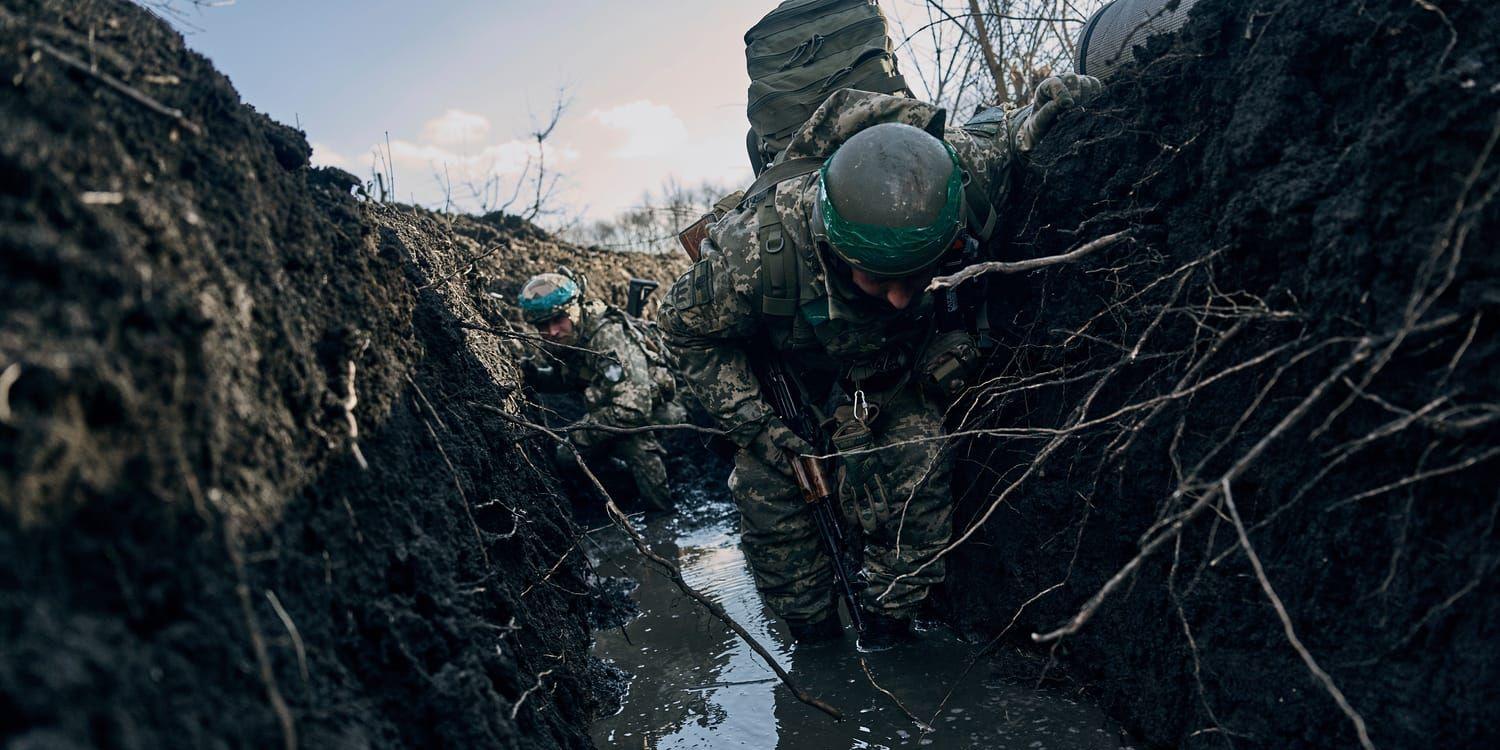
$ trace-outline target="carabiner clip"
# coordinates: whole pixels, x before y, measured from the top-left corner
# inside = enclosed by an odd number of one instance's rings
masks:
[[[870,412],[870,408],[863,389],[856,389],[853,398],[853,415],[856,420],[862,424],[866,424]]]

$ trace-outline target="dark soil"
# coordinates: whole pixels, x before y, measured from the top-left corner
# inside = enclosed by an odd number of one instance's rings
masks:
[[[976,427],[1078,429],[977,439],[965,447],[970,490],[959,517],[965,529],[1003,488],[1016,484],[975,539],[958,549],[947,593],[952,615],[977,631],[996,633],[1034,596],[1062,582],[1023,610],[1017,640],[1062,626],[1151,540],[1163,541],[1078,631],[1043,651],[1083,680],[1131,731],[1160,747],[1357,747],[1356,727],[1296,653],[1243,550],[1222,493],[1222,477],[1299,639],[1366,722],[1373,744],[1383,748],[1493,746],[1500,738],[1493,707],[1500,690],[1500,566],[1497,401],[1500,191],[1500,6],[1484,2],[1202,0],[1181,40],[1138,47],[1139,68],[1111,82],[1103,102],[1065,118],[1043,144],[1014,198],[1006,252],[1013,257],[1047,256],[1116,230],[1130,229],[1133,238],[1079,264],[1000,280],[991,289],[1006,311],[1005,341]]]
[[[493,412],[521,410],[511,343],[458,324],[498,325],[489,291],[501,271],[465,272],[486,242],[513,239],[517,246],[549,242],[531,227],[495,216],[473,223],[355,199],[347,173],[308,168],[305,137],[241,104],[231,84],[164,24],[130,3],[95,0],[7,0],[0,8],[0,439],[0,744],[9,747],[277,747],[294,736],[302,747],[585,747],[603,671],[586,656],[599,593],[574,546],[579,531],[546,463],[551,449]],[[106,75],[183,114],[186,123],[119,94]],[[356,435],[345,407],[352,372]]]

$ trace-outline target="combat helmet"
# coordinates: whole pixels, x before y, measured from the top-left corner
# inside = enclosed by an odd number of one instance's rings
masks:
[[[518,300],[523,317],[528,323],[537,324],[565,314],[577,322],[580,314],[582,291],[578,283],[568,276],[558,273],[544,273],[532,277],[522,287]]]
[[[813,224],[836,256],[852,267],[875,277],[890,278],[910,276],[932,267],[952,245],[961,228],[964,174],[955,151],[944,141],[916,127],[898,123],[883,123],[866,128],[845,141],[824,163],[820,171]]]

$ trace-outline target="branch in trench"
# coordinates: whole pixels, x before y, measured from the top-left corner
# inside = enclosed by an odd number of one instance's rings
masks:
[[[928,728],[924,733],[933,731],[933,726],[962,681],[971,672],[973,668],[1012,628],[1030,605],[1049,593],[1065,585],[1066,579],[1045,589],[1034,595],[1020,606],[1008,624],[984,646],[975,652],[948,690],[934,712],[932,718],[926,723]]]
[[[893,591],[896,584],[921,573],[973,537],[1014,491],[1023,484],[1034,474],[1039,473],[1049,457],[1065,443],[1070,435],[1085,419],[1095,399],[1119,368],[1118,364],[1104,372],[1078,404],[1068,418],[1069,422],[1052,440],[1037,453],[1023,473],[996,496],[982,514],[956,539],[951,541],[943,548],[929,557],[914,570],[895,577],[876,599],[883,600]],[[1138,339],[1137,348],[1143,345],[1161,323],[1168,308],[1164,306]],[[1181,292],[1189,277],[1183,276],[1173,294],[1173,302]]]
[[[11,388],[21,375],[22,369],[20,362],[9,364],[0,375],[0,424],[10,424],[13,418],[13,414],[9,400],[9,393]]]
[[[651,424],[633,427],[622,427],[589,422],[580,422],[558,428],[558,432],[592,431],[620,435],[631,435],[664,431],[685,431],[719,437],[729,434],[722,430],[686,423]]]
[[[970,265],[953,274],[934,278],[927,287],[926,291],[937,291],[955,286],[973,278],[990,273],[1021,273],[1053,265],[1073,262],[1114,244],[1120,240],[1129,236],[1129,230],[1123,230],[1096,239],[1064,254],[1011,262],[999,261],[982,262]]]
[[[226,519],[222,527],[226,549],[236,574],[235,590],[248,631],[253,652],[268,699],[280,725],[284,750],[297,750],[298,742],[294,720],[277,684],[267,647],[254,610],[243,555],[239,546],[238,532],[233,521]]]
[[[128,85],[111,75],[97,70],[92,66],[38,38],[31,38],[30,45],[46,53],[71,68],[96,79],[122,95],[152,111],[175,120],[180,126],[194,135],[199,136],[203,134],[202,128],[188,119],[181,110],[163,105],[155,99]]]
[[[523,692],[518,698],[511,711],[510,717],[513,722],[516,719],[526,699],[533,693],[542,687],[544,678],[552,673],[555,669],[547,669],[537,674],[537,683]]]
[[[291,639],[298,662],[300,672],[304,685],[308,684],[310,677],[306,655],[305,645],[301,637],[299,630],[290,616],[279,600],[274,591],[267,589],[265,594],[274,611],[288,632]]]
[[[1079,631],[1092,617],[1107,598],[1116,590],[1155,552],[1180,533],[1187,523],[1208,507],[1217,496],[1224,482],[1236,480],[1278,438],[1296,424],[1349,369],[1368,358],[1373,341],[1367,338],[1362,340],[1351,355],[1318,385],[1269,432],[1238,460],[1211,488],[1153,539],[1143,544],[1137,555],[1111,577],[1085,604],[1065,626],[1047,633],[1033,633],[1032,640],[1039,643],[1055,641]],[[1179,488],[1173,496],[1179,496],[1186,490]]]
[[[444,276],[414,288],[418,291],[422,291],[446,282],[456,277],[473,271],[478,262],[492,255],[499,250],[510,248],[509,243],[500,243],[460,265],[459,269]]]
[[[584,458],[566,437],[553,430],[526,420],[491,405],[475,403],[473,405],[517,425],[537,432],[566,447],[573,455],[579,467],[593,486],[606,500],[605,508],[612,520],[629,536],[640,554],[660,567],[680,590],[725,624],[761,658],[798,700],[841,722],[844,717],[840,710],[803,690],[780,665],[769,651],[719,605],[687,583],[676,565],[655,552],[616,503],[603,484],[588,466]]]
[[[358,404],[358,398],[356,388],[356,367],[355,358],[351,358],[347,364],[345,383],[345,397],[340,403],[347,422],[351,453],[362,470],[369,470],[368,462],[363,455],[358,442],[359,430],[354,411]],[[359,352],[363,352],[363,345]]]
[[[459,328],[487,333],[503,338],[509,338],[528,342],[543,348],[552,347],[600,356],[618,364],[618,360],[612,353],[550,341],[536,334],[500,329],[489,326],[463,322],[455,323]]]
[[[432,439],[447,467],[462,504],[475,535],[479,551],[486,567],[491,563],[487,551],[487,543],[474,515],[461,481],[460,476],[448,455],[442,442],[437,433],[427,419],[420,414],[422,409],[418,408],[418,416]],[[413,378],[408,373],[405,377],[415,390],[421,402],[439,423],[443,424],[441,418]]]
[[[1366,750],[1374,750],[1374,746],[1369,736],[1364,719],[1349,703],[1347,699],[1326,671],[1322,669],[1297,636],[1286,608],[1268,580],[1261,562],[1250,541],[1233,499],[1230,479],[1225,476],[1220,485],[1225,504],[1239,537],[1240,542],[1262,588],[1280,620],[1287,639],[1307,667],[1332,697],[1340,709],[1354,725],[1362,747]]]
[[[924,735],[935,731],[934,727],[917,717],[904,703],[901,699],[892,692],[879,684],[875,679],[864,656],[859,656],[859,662],[869,682],[875,689],[889,698],[908,718],[914,722]]]

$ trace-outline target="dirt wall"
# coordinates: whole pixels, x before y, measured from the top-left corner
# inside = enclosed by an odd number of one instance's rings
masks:
[[[1177,44],[1156,40],[1137,49],[1139,64],[1087,112],[1067,115],[1041,145],[1013,199],[1005,250],[1011,258],[1047,256],[1122,229],[1129,238],[1073,266],[1000,279],[992,287],[1004,344],[967,427],[989,431],[963,448],[968,495],[959,515],[961,530],[990,514],[973,538],[957,550],[948,592],[954,615],[981,633],[997,633],[1021,611],[1009,638],[1087,681],[1111,711],[1151,745],[1165,747],[1351,747],[1361,742],[1359,723],[1378,747],[1470,747],[1494,744],[1493,697],[1500,679],[1496,634],[1497,498],[1496,322],[1500,171],[1500,13],[1491,2],[1309,2],[1203,0]],[[1283,618],[1318,671],[1320,679],[1290,640]]]
[[[309,168],[306,140],[241,103],[230,83],[161,21],[127,2],[18,0],[0,6],[0,416],[0,743],[10,747],[334,747],[586,747],[599,668],[587,659],[594,580],[571,550],[577,533],[542,458],[551,451],[495,412],[517,413],[517,372],[503,340],[460,324],[489,324],[488,299],[468,268],[475,242],[438,215],[357,200],[347,174]],[[490,232],[528,242],[534,230],[499,223]]]

